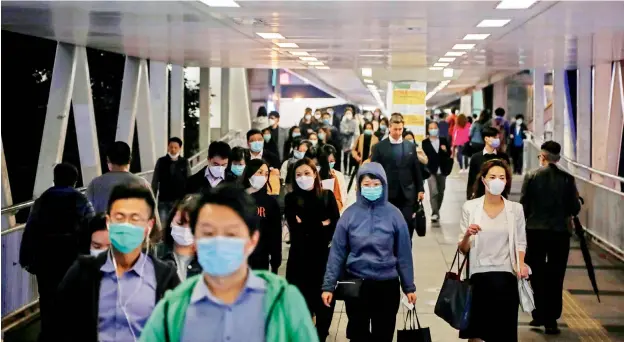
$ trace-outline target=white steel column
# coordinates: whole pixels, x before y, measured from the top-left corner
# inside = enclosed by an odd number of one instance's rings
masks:
[[[247,73],[245,68],[229,68],[229,99],[227,125],[228,131],[233,129],[240,130],[244,135],[251,127],[251,112],[249,87]],[[222,127],[224,127],[223,120],[222,118]],[[223,135],[227,132],[222,131]]]
[[[149,88],[151,100],[151,106],[155,153],[159,156],[165,154],[167,149],[168,131],[168,76],[167,63],[155,61],[151,60],[149,64]]]
[[[235,123],[236,121],[230,119],[234,111],[231,107],[231,99],[236,98],[236,94],[232,92],[231,83],[231,68],[221,68],[221,79],[220,88],[221,92],[220,97],[220,113],[221,117],[220,122],[220,135],[223,136],[229,132],[230,128],[230,122]]]
[[[76,55],[75,46],[63,43],[58,43],[57,45],[49,95],[43,132],[41,145],[37,167],[33,196],[38,197],[53,184],[53,169],[56,164],[62,161],[62,157],[69,113],[70,109],[74,78],[76,67]]]
[[[2,203],[2,208],[4,208],[13,205],[13,203],[10,185],[4,152],[2,144],[0,145],[1,151],[1,169]],[[14,215],[10,214],[2,215],[1,229],[4,230],[14,226],[16,224]]]
[[[207,149],[210,143],[211,136],[210,135],[210,68],[200,68],[200,85],[199,100],[200,104],[199,133],[199,146],[200,150]]]
[[[171,88],[170,111],[170,120],[171,124],[170,129],[170,137],[178,137],[184,141],[184,93],[185,89],[184,72],[184,66],[172,65],[171,72]]]
[[[553,71],[553,122],[553,140],[561,144],[562,148],[562,154],[565,150],[565,143],[564,134],[565,134],[566,96],[565,69],[557,69]]]
[[[577,121],[576,130],[577,134],[576,147],[576,158],[577,162],[587,166],[591,166],[591,133],[592,129],[591,110],[592,84],[592,74],[593,46],[592,37],[579,39],[578,44],[578,60],[577,83]],[[577,173],[583,177],[588,178],[590,175],[588,171],[582,168],[577,168]]]
[[[139,59],[132,57],[126,57],[125,61],[123,77],[121,94],[118,118],[117,122],[116,141],[124,141],[132,148],[135,128],[138,93],[139,79]]]
[[[545,102],[544,84],[545,80],[543,68],[535,68],[533,72],[533,113],[534,117],[533,122],[533,132],[536,138],[536,142],[539,144],[543,141],[544,131],[544,114]]]
[[[86,47],[76,47],[76,64],[75,83],[72,94],[72,103],[80,160],[83,184],[88,185],[94,177],[101,175],[101,166],[98,139],[94,114],[93,101],[91,87],[91,83]]]
[[[147,61],[141,58],[139,65],[139,81],[136,116],[139,148],[139,152],[142,170],[152,170],[156,164],[156,159],[153,128],[154,128],[150,99],[151,99],[150,92]]]

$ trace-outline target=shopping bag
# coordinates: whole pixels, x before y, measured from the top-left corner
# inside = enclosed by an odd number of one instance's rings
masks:
[[[469,279],[461,280],[462,271],[468,258],[466,256],[460,267],[459,258],[459,249],[458,249],[452,263],[451,268],[446,274],[435,306],[434,313],[456,329],[461,330],[466,329],[468,325],[471,301],[471,287]],[[457,273],[452,272],[453,266],[457,260]]]
[[[416,311],[415,306],[413,310],[408,311],[405,321],[403,330],[397,330],[397,342],[432,342],[431,336],[429,328],[422,328],[419,321]]]
[[[426,234],[426,218],[424,208],[422,201],[418,201],[418,203],[415,208],[415,215],[412,223],[414,228],[416,232],[419,237],[424,237]]]

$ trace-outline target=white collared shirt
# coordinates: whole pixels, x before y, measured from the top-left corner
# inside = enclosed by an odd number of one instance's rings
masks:
[[[263,150],[258,153],[258,154],[254,156],[253,152],[250,153],[250,159],[262,159],[263,157]]]
[[[488,153],[486,149],[484,147],[483,154],[483,155],[492,154],[497,155],[497,151],[498,150],[494,149],[493,153]]]
[[[399,144],[403,142],[403,137],[400,137],[400,138],[396,140],[391,137],[393,136],[388,135],[388,139],[389,139],[391,144]]]

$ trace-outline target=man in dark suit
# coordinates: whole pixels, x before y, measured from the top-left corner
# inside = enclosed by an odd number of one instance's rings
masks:
[[[272,111],[269,115],[269,122],[270,126],[269,127],[271,131],[271,140],[276,146],[278,154],[278,158],[281,158],[284,154],[284,144],[288,137],[288,129],[283,127],[279,127],[280,115],[278,111]]]
[[[524,118],[522,114],[518,114],[516,117],[516,121],[510,126],[509,143],[509,150],[511,158],[513,161],[513,172],[518,175],[522,174],[523,163],[524,141],[526,137],[525,131],[528,129],[526,125],[523,121]]]
[[[493,127],[484,127],[482,131],[482,135],[485,143],[485,147],[483,151],[479,151],[472,155],[470,162],[469,172],[466,193],[468,199],[472,199],[474,184],[484,162],[493,159],[501,159],[505,161],[509,164],[510,162],[509,157],[506,153],[496,150],[500,147],[499,130]]]
[[[452,170],[453,165],[453,161],[450,154],[451,149],[449,141],[444,137],[438,137],[439,133],[438,125],[435,121],[428,124],[428,138],[422,141],[422,148],[426,155],[428,160],[427,167],[431,175],[428,179],[428,183],[432,212],[431,219],[433,223],[439,221],[439,211],[441,207],[444,195],[446,178]]]
[[[247,132],[247,140],[250,150],[249,159],[261,159],[267,162],[272,169],[278,169],[281,167],[279,157],[275,154],[266,148],[265,149],[264,138],[262,132],[256,129],[252,129]]]
[[[387,175],[388,181],[388,196],[389,202],[399,208],[408,224],[410,236],[412,236],[414,231],[413,222],[415,215],[414,208],[417,201],[424,199],[424,189],[423,185],[424,181],[420,171],[420,166],[413,143],[403,140],[402,135],[404,127],[404,123],[402,115],[398,114],[393,114],[390,119],[390,131],[388,139],[384,139],[374,146],[371,161],[380,163],[383,167]]]
[[[188,194],[203,193],[220,184],[225,178],[225,170],[228,164],[231,149],[229,145],[222,141],[215,141],[210,144],[208,151],[208,165],[189,178],[187,182],[186,191],[184,191]]]

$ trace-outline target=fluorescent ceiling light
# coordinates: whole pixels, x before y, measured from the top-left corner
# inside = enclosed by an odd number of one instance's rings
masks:
[[[317,58],[315,57],[310,56],[308,57],[299,57],[300,60],[305,61],[317,61]]]
[[[464,55],[466,53],[462,51],[450,51],[446,53],[445,56],[454,57],[459,57]]]
[[[454,50],[468,50],[473,49],[476,44],[455,44],[453,47]]]
[[[202,3],[210,7],[241,7],[235,1],[231,0],[200,0]]]
[[[439,62],[452,62],[457,58],[451,57],[441,57],[440,59],[439,57]]]
[[[487,19],[482,21],[476,26],[479,27],[502,27],[509,23],[511,19]]]
[[[298,48],[299,46],[295,43],[274,43],[278,46],[282,48]]]
[[[290,54],[294,56],[309,56],[309,53],[305,51],[291,51]]]
[[[435,62],[434,67],[445,67],[449,65],[449,63],[436,63]]]
[[[454,71],[452,68],[447,68],[443,70],[443,76],[448,78],[453,77]]]
[[[442,70],[444,68],[440,67],[430,67],[429,70],[436,71]]]
[[[489,37],[491,35],[489,34],[468,34],[462,39],[465,40],[483,40]]]
[[[331,68],[327,66],[326,66],[317,66],[316,69],[323,70],[327,70]]]
[[[284,39],[286,38],[279,33],[255,33],[258,35],[262,38],[271,40],[272,39]]]
[[[364,82],[370,84],[374,83],[373,82],[373,80],[368,79],[364,79]]]
[[[538,1],[536,0],[503,0],[498,4],[497,9],[526,9],[530,7],[535,3]]]
[[[309,62],[308,65],[313,66],[323,66],[324,64],[323,62],[317,61],[311,61],[313,62]]]
[[[370,68],[362,68],[361,70],[362,76],[367,77],[372,77],[372,69]]]

